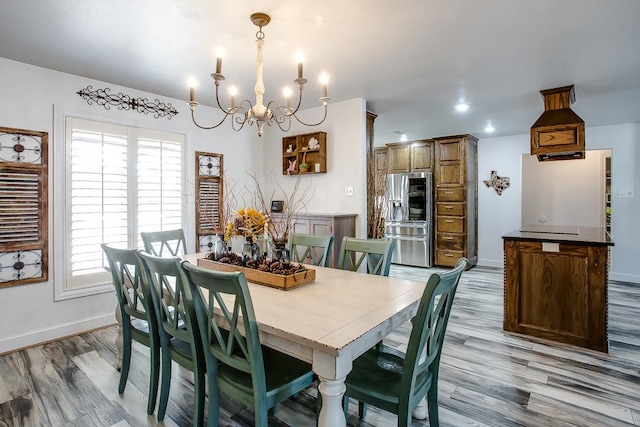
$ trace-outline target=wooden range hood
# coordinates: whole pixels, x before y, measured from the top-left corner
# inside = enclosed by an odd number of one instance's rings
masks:
[[[531,128],[530,134],[531,148],[531,154],[537,156],[539,161],[581,159],[585,159],[585,122],[569,108],[575,100],[574,85],[567,86],[539,91],[544,99],[545,111]]]

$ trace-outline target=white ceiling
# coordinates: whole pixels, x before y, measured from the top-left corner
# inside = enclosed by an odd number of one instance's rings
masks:
[[[209,75],[215,68],[215,49],[222,46],[227,51],[222,70],[226,77],[225,89],[232,83],[240,89],[240,96],[251,97],[255,79],[255,27],[248,18],[252,12],[268,12],[273,19],[265,29],[265,99],[279,98],[281,88],[296,78],[295,53],[302,50],[305,57],[305,108],[316,106],[320,91],[316,78],[324,70],[330,75],[329,94],[333,102],[360,97],[367,100],[369,109],[378,114],[375,130],[376,144],[399,140],[398,130],[413,139],[463,133],[488,136],[484,129],[489,120],[496,129],[492,136],[525,134],[544,109],[539,90],[575,84],[576,101],[572,109],[585,120],[587,127],[629,122],[640,123],[640,1],[636,0],[323,0],[63,0],[0,0],[0,56],[19,61],[167,96],[188,100],[187,78],[193,74],[200,82],[196,95],[200,103],[213,104],[213,82]],[[465,114],[457,113],[453,106],[463,98],[471,106]],[[176,107],[186,115],[186,103]]]

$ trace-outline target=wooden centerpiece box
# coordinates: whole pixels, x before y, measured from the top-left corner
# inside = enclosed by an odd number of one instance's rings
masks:
[[[248,282],[250,282],[283,290],[289,290],[315,281],[316,271],[313,269],[309,269],[289,275],[276,274],[255,269],[209,260],[205,258],[199,258],[196,264],[200,267],[218,271],[229,272],[233,272],[238,271],[244,273]]]

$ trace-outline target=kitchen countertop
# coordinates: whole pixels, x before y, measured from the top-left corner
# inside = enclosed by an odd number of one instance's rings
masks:
[[[614,243],[604,227],[559,226],[549,225],[526,225],[521,228],[512,232],[503,235],[502,238],[506,240],[516,240],[539,241],[563,243],[581,243],[591,245],[596,245],[613,246]]]

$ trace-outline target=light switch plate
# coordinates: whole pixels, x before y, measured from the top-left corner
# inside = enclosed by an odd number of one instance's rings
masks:
[[[353,197],[354,195],[354,188],[352,187],[345,187],[345,196],[349,197]]]

